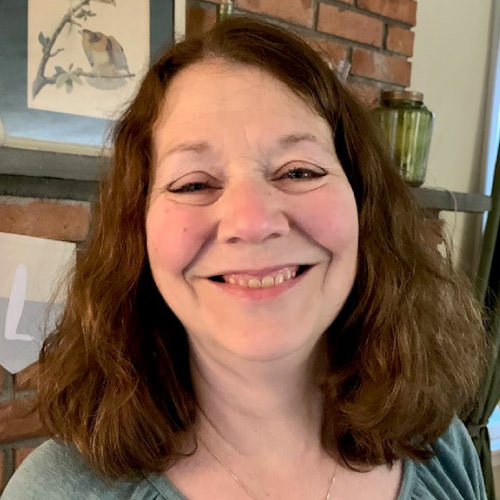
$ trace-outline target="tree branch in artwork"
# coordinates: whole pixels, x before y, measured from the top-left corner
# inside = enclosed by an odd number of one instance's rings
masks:
[[[72,9],[71,9],[65,14],[51,37],[47,37],[40,31],[38,39],[42,46],[43,55],[32,87],[33,98],[35,98],[43,87],[49,82],[45,76],[45,69],[49,58],[54,57],[57,53],[51,53],[55,42],[66,24],[74,24],[73,17],[81,8],[90,3],[90,0],[83,0]]]
[[[40,32],[38,36],[38,40],[42,47],[42,57],[32,87],[32,95],[34,99],[46,85],[54,85],[58,88],[65,86],[67,92],[71,92],[73,88],[73,83],[83,84],[81,77],[105,79],[132,78],[135,74],[130,73],[126,65],[126,72],[114,75],[106,75],[86,72],[81,68],[73,69],[73,63],[65,70],[60,66],[56,66],[54,75],[49,77],[45,75],[47,64],[50,59],[55,57],[65,49],[61,48],[53,51],[54,45],[66,24],[81,27],[83,26],[74,18],[84,21],[96,15],[90,8],[86,9],[84,7],[89,6],[91,0],[82,0],[74,7],[70,9],[62,18],[54,33],[49,37]],[[92,0],[94,1],[116,5],[114,0]]]

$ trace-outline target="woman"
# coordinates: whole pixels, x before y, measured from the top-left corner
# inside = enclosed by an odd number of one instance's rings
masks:
[[[57,329],[46,341],[40,357],[39,412],[53,438],[30,455],[7,487],[4,499],[117,498],[189,500],[326,499],[485,499],[477,456],[457,413],[465,411],[476,389],[483,351],[481,320],[470,294],[446,260],[426,244],[412,196],[388,160],[364,111],[345,89],[322,58],[297,37],[273,25],[246,18],[231,17],[200,38],[179,43],[150,69],[135,99],[116,127],[113,167],[102,188],[93,234],[77,265],[65,312]]]

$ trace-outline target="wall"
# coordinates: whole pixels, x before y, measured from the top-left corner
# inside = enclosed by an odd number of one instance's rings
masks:
[[[426,105],[436,114],[435,129],[431,149],[428,172],[425,185],[461,192],[481,192],[480,152],[484,121],[484,106],[487,72],[488,50],[492,0],[475,1],[472,9],[470,0],[419,0],[411,84],[411,88],[424,92]],[[481,216],[449,213],[442,214],[453,237],[455,260],[469,274],[474,269],[475,249],[479,239]]]
[[[403,88],[409,84],[411,75],[411,64],[408,60],[413,51],[413,33],[410,28],[415,24],[417,3],[413,0],[237,0],[236,7],[238,12],[250,12],[293,28],[314,46],[322,50],[333,61],[347,61],[351,66],[350,86],[367,103],[371,105],[375,102],[381,87]],[[22,413],[33,397],[36,384],[36,366],[32,366],[14,377],[0,369],[0,490],[16,468],[32,449],[44,440],[44,432],[36,415],[23,416]],[[0,231],[78,242],[84,241],[88,230],[90,207],[89,203],[49,199],[42,200],[0,195]],[[187,36],[191,36],[207,29],[215,22],[217,3],[200,0],[187,2],[186,23]],[[0,194],[13,194],[2,188],[2,179],[0,175]]]
[[[34,364],[13,377],[0,366],[0,493],[2,487],[16,468],[34,447],[41,443],[46,435],[36,414],[26,415],[26,411],[35,394],[36,382],[36,364]],[[79,244],[86,238],[89,226],[90,206],[89,202],[24,198],[0,196],[0,231],[28,235],[56,240],[71,241]]]
[[[480,167],[481,143],[486,121],[484,107],[489,55],[489,41],[493,2],[489,0],[476,1],[472,10],[470,0],[419,0],[411,84],[412,89],[424,91],[427,106],[436,113],[435,130],[431,149],[429,169],[425,185],[461,192],[482,192],[482,172]],[[481,232],[481,216],[449,213],[442,213],[453,240],[455,262],[472,276],[477,266]],[[500,493],[500,464],[494,468],[495,490]]]

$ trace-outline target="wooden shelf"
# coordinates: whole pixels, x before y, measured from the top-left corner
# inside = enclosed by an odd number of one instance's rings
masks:
[[[96,181],[75,180],[55,178],[13,175],[0,174],[0,195],[9,196],[26,197],[44,199],[59,199],[94,202],[96,198],[98,185]]]
[[[477,193],[464,193],[447,191],[442,189],[422,188],[412,188],[412,191],[420,206],[429,209],[439,211],[452,211],[472,213],[483,213],[490,210],[491,206],[491,197]]]

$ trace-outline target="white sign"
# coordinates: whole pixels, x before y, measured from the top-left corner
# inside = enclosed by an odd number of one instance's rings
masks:
[[[5,233],[0,233],[0,364],[11,373],[17,373],[38,359],[38,355],[45,333],[50,331],[62,309],[64,298],[64,287],[59,287],[66,273],[74,266],[76,255],[76,244]],[[56,291],[60,291],[56,297]]]

